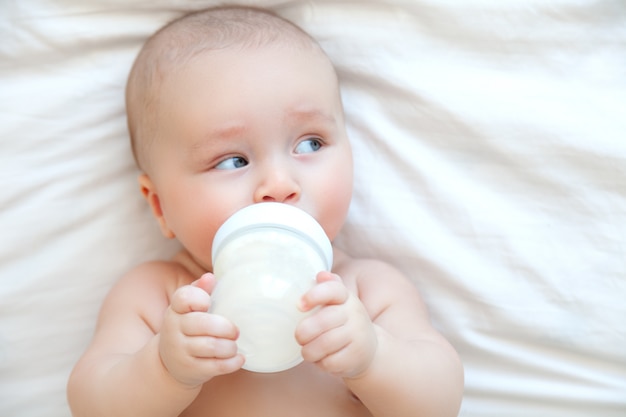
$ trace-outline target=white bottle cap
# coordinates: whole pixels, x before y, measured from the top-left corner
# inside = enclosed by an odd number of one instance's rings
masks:
[[[269,227],[282,228],[306,237],[312,242],[326,263],[328,271],[332,268],[333,258],[333,253],[331,244],[324,230],[314,218],[304,211],[292,205],[282,203],[266,202],[251,205],[239,210],[224,222],[215,235],[212,246],[212,259],[214,263],[218,253],[224,245],[233,235],[245,230],[256,228]]]

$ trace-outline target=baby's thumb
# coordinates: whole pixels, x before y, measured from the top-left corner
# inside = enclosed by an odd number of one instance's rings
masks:
[[[216,282],[215,276],[212,273],[208,272],[203,274],[200,278],[190,284],[193,286],[205,290],[209,294],[211,294],[215,286]]]
[[[331,281],[341,281],[341,278],[336,274],[329,271],[320,271],[316,276],[316,281],[317,283],[321,283]]]

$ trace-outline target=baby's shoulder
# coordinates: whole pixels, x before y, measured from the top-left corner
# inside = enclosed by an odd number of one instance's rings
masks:
[[[335,261],[333,267],[333,272],[341,276],[343,280],[352,283],[358,287],[360,291],[368,289],[403,287],[407,284],[410,284],[409,280],[402,272],[392,265],[381,260],[370,258],[358,258],[352,257],[340,250],[336,249],[334,251]]]
[[[122,276],[111,291],[114,295],[131,294],[162,294],[168,298],[177,288],[190,283],[195,279],[189,271],[179,262],[173,260],[171,261],[150,261],[139,264],[131,269]]]
[[[336,261],[334,270],[344,281],[348,287],[353,290],[366,308],[373,320],[382,323],[384,319],[387,326],[397,318],[412,317],[415,323],[424,323],[414,317],[420,317],[427,320],[427,313],[423,301],[414,281],[393,265],[377,259],[365,259],[353,258],[341,252],[336,252]]]
[[[183,268],[174,262],[160,261],[155,261],[139,264],[124,274],[113,286],[105,298],[100,309],[98,330],[106,332],[121,326],[131,326],[135,323],[141,326],[147,326],[152,332],[156,333],[160,326],[164,311],[170,303],[171,296],[181,284],[187,279]]]
[[[149,261],[139,264],[127,272],[123,278],[134,281],[142,281],[147,280],[152,282],[169,283],[174,283],[180,286],[193,281],[193,278],[187,269],[177,261],[171,260],[156,260]]]

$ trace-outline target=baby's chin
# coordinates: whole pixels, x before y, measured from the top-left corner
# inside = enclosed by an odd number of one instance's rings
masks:
[[[203,270],[203,272],[213,272],[213,269],[212,260],[210,256],[201,255],[190,253],[192,261],[196,264],[197,267]]]
[[[199,266],[206,272],[210,272],[213,273],[213,266],[211,262],[209,261],[205,261],[207,262],[198,262]]]
[[[332,243],[334,243],[335,238],[337,237],[345,224],[345,218],[341,222],[336,224],[330,225],[327,226],[323,225],[322,226],[327,236],[331,242]]]

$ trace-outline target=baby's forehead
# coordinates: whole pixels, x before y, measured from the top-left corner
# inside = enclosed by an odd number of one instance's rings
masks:
[[[157,133],[158,118],[163,102],[164,85],[168,84],[176,78],[175,74],[181,74],[197,57],[205,57],[211,52],[223,50],[238,50],[244,53],[251,51],[261,52],[268,48],[283,48],[312,54],[311,59],[321,59],[327,62],[329,72],[334,80],[333,84],[337,83],[336,73],[329,59],[316,41],[296,25],[273,14],[251,10],[229,10],[216,12],[212,10],[185,17],[166,26],[153,35],[146,43],[137,57],[129,78],[126,91],[129,126],[133,150],[140,161]]]
[[[160,55],[173,58],[187,55],[192,56],[203,51],[239,47],[243,49],[279,44],[303,47],[314,47],[318,44],[312,37],[298,26],[283,18],[267,11],[247,8],[233,7],[190,14],[167,25],[157,32],[148,42],[153,44],[154,49],[160,50]]]
[[[158,52],[152,56],[146,67],[144,74],[148,75],[146,87],[151,90],[148,94],[158,94],[164,84],[176,79],[178,75],[186,73],[199,62],[203,63],[205,71],[212,71],[211,63],[213,59],[221,61],[252,55],[257,56],[263,56],[267,53],[275,57],[278,65],[290,61],[296,54],[300,56],[306,55],[308,60],[312,63],[324,62],[331,72],[335,72],[333,65],[321,48],[316,43],[310,43],[305,46],[282,42],[273,42],[253,46],[243,43],[232,44],[227,47],[214,48],[209,46],[205,47],[194,45],[179,48],[176,52],[172,52],[166,44],[161,45]]]
[[[182,52],[175,57],[170,53],[165,51],[156,58],[151,70],[157,74],[152,79],[153,94],[160,94],[164,85],[173,83],[196,71],[205,74],[212,74],[219,77],[225,72],[229,71],[230,62],[234,63],[238,61],[249,61],[250,71],[254,72],[260,63],[257,58],[268,62],[265,58],[271,57],[271,65],[282,66],[287,65],[295,59],[304,58],[312,67],[323,68],[323,72],[333,79],[333,84],[337,83],[337,76],[333,64],[321,48],[316,43],[309,43],[305,45],[281,42],[272,42],[253,46],[248,44],[234,44],[219,49],[194,47],[189,49],[186,53]]]
[[[181,97],[191,97],[200,96],[205,91],[211,91],[211,101],[218,100],[219,93],[229,96],[259,96],[269,89],[274,93],[281,91],[291,91],[294,96],[302,95],[307,91],[307,95],[319,93],[327,97],[339,96],[339,83],[334,67],[328,58],[321,50],[293,48],[282,45],[265,45],[258,48],[227,48],[216,51],[209,50],[198,53],[183,63],[178,61],[174,67],[162,74],[160,82],[155,87],[155,100],[166,107],[181,102]],[[292,87],[307,85],[305,90]]]

